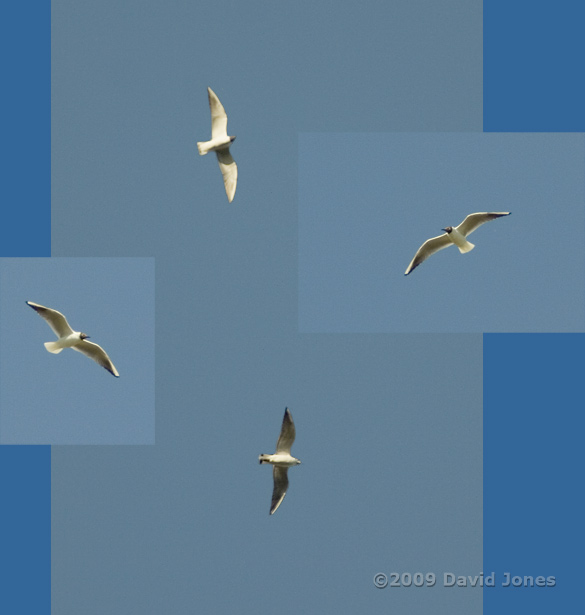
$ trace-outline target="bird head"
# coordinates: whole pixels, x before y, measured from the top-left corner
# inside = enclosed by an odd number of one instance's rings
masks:
[[[229,139],[230,137],[230,141],[232,144],[234,140],[235,142],[236,136],[230,136]]]
[[[79,336],[81,340],[87,339],[91,336],[88,336],[88,335],[84,333],[80,333],[80,336]]]
[[[453,231],[453,227],[449,226],[442,229],[440,230],[442,230],[449,234],[450,233]]]

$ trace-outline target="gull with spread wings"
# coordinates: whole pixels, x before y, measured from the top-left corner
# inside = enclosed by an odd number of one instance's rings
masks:
[[[43,343],[48,352],[56,354],[60,353],[64,348],[71,348],[89,357],[110,372],[114,376],[119,377],[119,374],[106,352],[98,345],[86,340],[90,337],[84,333],[75,331],[71,328],[63,314],[57,311],[29,301],[25,302],[40,315],[49,325],[52,330],[59,338],[57,341]]]
[[[227,135],[227,116],[224,108],[217,96],[212,89],[208,87],[208,95],[211,114],[211,129],[212,139],[206,142],[198,142],[197,144],[200,155],[205,155],[210,151],[215,151],[223,178],[225,188],[229,203],[231,203],[235,195],[237,182],[237,166],[229,151],[229,147],[236,137]]]
[[[510,212],[479,212],[468,215],[463,222],[456,227],[449,226],[443,229],[446,232],[442,235],[429,239],[420,247],[405,272],[405,276],[410,273],[425,260],[438,251],[452,245],[456,245],[459,249],[461,253],[466,253],[472,250],[476,246],[465,239],[468,235],[475,231],[478,227],[487,222],[500,217],[510,215]]]
[[[273,465],[273,477],[274,485],[270,510],[270,515],[274,514],[282,502],[286,494],[289,484],[287,472],[289,467],[300,464],[301,461],[291,456],[290,451],[295,438],[295,428],[290,411],[286,407],[280,435],[277,442],[275,455],[263,454],[259,456],[259,460],[260,464],[267,463]]]

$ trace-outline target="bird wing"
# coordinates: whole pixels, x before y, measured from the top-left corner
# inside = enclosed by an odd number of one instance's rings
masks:
[[[276,454],[284,453],[289,454],[296,435],[295,428],[290,411],[286,408],[279,437],[276,446]]]
[[[273,478],[274,484],[270,512],[270,516],[278,509],[286,494],[289,484],[287,470],[288,472],[288,467],[283,467],[273,466]]]
[[[429,257],[436,252],[449,246],[449,245],[453,245],[448,236],[446,233],[439,236],[429,239],[421,245],[404,274],[407,275]]]
[[[221,172],[222,172],[224,184],[229,203],[231,203],[235,195],[237,182],[237,166],[228,149],[216,150],[216,152],[218,161]]]
[[[211,114],[211,125],[212,140],[224,137],[227,137],[227,115],[222,104],[212,89],[208,87],[208,95]]]
[[[78,344],[71,347],[75,350],[78,351],[92,359],[115,376],[119,378],[119,374],[106,352],[98,345],[84,339]]]
[[[64,315],[57,311],[29,301],[25,302],[33,309],[45,320],[56,335],[60,338],[68,336],[74,332],[68,323]]]
[[[511,212],[479,212],[468,215],[465,219],[456,229],[458,231],[465,237],[475,231],[478,227],[487,222],[503,216],[510,215]]]

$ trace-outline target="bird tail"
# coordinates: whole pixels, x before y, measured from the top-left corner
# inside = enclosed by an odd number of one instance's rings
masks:
[[[207,154],[209,150],[207,146],[207,142],[197,142],[197,145],[199,152],[200,155],[205,155]]]
[[[64,348],[58,347],[58,346],[56,342],[46,342],[48,343],[44,343],[44,345],[47,351],[51,353],[56,354],[60,353],[63,349]]]
[[[466,253],[472,251],[475,246],[476,245],[469,242],[467,240],[463,246],[458,246],[459,249],[461,253]]]

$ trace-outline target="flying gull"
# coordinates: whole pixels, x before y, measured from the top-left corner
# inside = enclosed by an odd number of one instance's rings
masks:
[[[443,229],[445,233],[441,235],[427,240],[418,250],[405,272],[405,276],[410,273],[425,260],[438,251],[454,244],[458,247],[461,253],[465,253],[470,251],[476,246],[465,239],[468,235],[475,231],[478,227],[487,222],[500,217],[510,215],[511,212],[479,212],[468,215],[463,222],[456,227],[449,226]]]
[[[215,93],[208,86],[208,92],[209,104],[211,112],[211,129],[212,139],[206,142],[198,142],[197,144],[200,155],[205,155],[210,151],[215,151],[217,156],[219,166],[223,176],[224,184],[228,200],[231,204],[235,194],[237,181],[237,166],[229,151],[229,147],[236,137],[227,135],[227,116],[223,106]]]
[[[270,512],[270,516],[278,509],[286,494],[289,483],[287,472],[289,467],[300,464],[301,461],[291,456],[290,451],[295,438],[295,428],[290,411],[286,407],[282,425],[281,432],[277,442],[275,455],[263,454],[259,456],[259,464],[268,463],[273,465],[273,476],[274,484]]]
[[[84,333],[75,331],[70,327],[64,315],[57,311],[26,300],[27,305],[34,309],[49,325],[52,330],[59,338],[57,341],[44,343],[45,348],[50,352],[56,354],[60,353],[65,348],[71,348],[82,353],[95,361],[115,376],[120,377],[118,372],[105,351],[99,345],[86,341],[89,336]]]

